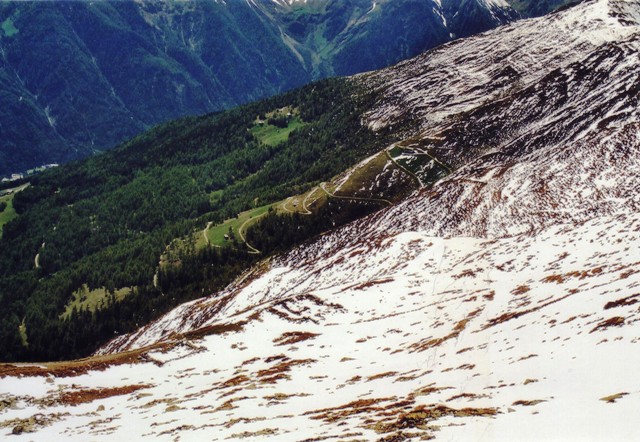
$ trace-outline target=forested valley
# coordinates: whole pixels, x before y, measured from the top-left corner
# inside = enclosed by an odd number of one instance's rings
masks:
[[[332,200],[312,218],[270,212],[246,233],[262,253],[251,253],[240,241],[230,241],[226,247],[210,246],[183,251],[178,264],[160,266],[159,260],[172,241],[234,217],[244,210],[269,204],[304,191],[333,176],[359,160],[389,144],[391,135],[373,132],[361,124],[362,114],[376,97],[345,79],[330,79],[276,97],[224,112],[174,121],[151,130],[107,153],[42,173],[30,180],[30,186],[15,195],[13,204],[19,216],[4,226],[0,247],[0,304],[4,313],[0,323],[0,355],[3,361],[58,360],[85,356],[116,335],[129,332],[183,302],[220,290],[256,261],[378,208],[375,204]],[[280,129],[294,119],[296,124],[284,139],[266,142],[255,134],[260,125]],[[70,307],[75,296],[81,291],[104,290],[108,295],[92,308],[82,305]]]

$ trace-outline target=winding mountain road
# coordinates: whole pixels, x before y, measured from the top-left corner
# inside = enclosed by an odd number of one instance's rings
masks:
[[[367,198],[363,197],[345,196],[337,195],[328,191],[325,186],[327,184],[323,182],[319,186],[328,196],[333,198],[340,199],[358,201],[381,203],[389,205],[393,204],[392,202],[386,199],[378,198]]]
[[[247,219],[238,229],[238,234],[242,242],[244,242],[248,249],[250,254],[261,254],[262,252],[254,247],[250,244],[248,242],[243,232],[249,222],[255,222],[269,213],[270,212],[266,212],[256,217]]]

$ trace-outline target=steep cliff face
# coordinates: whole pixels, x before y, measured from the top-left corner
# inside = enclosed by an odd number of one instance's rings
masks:
[[[640,38],[640,1],[595,0],[544,18],[523,22],[449,45],[390,69],[352,79],[385,92],[364,123],[381,130],[403,130],[407,137],[397,145],[448,167],[448,175],[433,187],[420,189],[402,202],[255,267],[220,294],[184,305],[134,334],[114,340],[93,359],[58,365],[1,368],[5,407],[0,416],[7,433],[21,424],[51,437],[108,439],[120,435],[161,440],[235,438],[293,440],[417,440],[433,437],[444,440],[633,440],[640,436],[633,420],[640,403],[640,384],[633,374],[640,361],[639,261],[640,231],[640,125],[637,118]],[[462,75],[444,75],[455,65]]]

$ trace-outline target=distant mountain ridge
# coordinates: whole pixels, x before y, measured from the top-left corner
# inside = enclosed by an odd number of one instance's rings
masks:
[[[455,38],[486,30],[529,13],[524,2],[518,1],[519,13],[503,1],[467,0],[338,0],[334,1],[316,0],[289,2],[266,0],[210,0],[194,2],[162,2],[141,0],[118,2],[10,2],[0,4],[0,119],[0,176],[46,163],[67,161],[109,148],[158,123],[183,116],[207,113],[275,94],[325,76],[350,74],[383,67]]]

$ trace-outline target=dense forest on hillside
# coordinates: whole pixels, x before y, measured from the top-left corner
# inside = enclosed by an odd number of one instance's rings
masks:
[[[15,195],[14,206],[20,216],[4,226],[0,247],[0,305],[5,313],[0,322],[0,357],[4,360],[49,360],[84,356],[115,335],[129,331],[182,302],[220,289],[256,260],[273,250],[280,250],[333,226],[336,222],[289,219],[274,231],[270,216],[250,233],[263,248],[262,256],[252,255],[239,245],[221,249],[207,248],[186,255],[179,267],[158,268],[160,256],[171,241],[203,228],[209,222],[218,223],[250,208],[280,200],[330,178],[358,160],[388,144],[388,135],[375,134],[361,124],[362,113],[375,97],[348,80],[334,79],[319,82],[277,97],[226,112],[175,121],[153,129],[108,153],[46,172],[34,178],[28,188]],[[277,109],[292,110],[300,123],[284,142],[265,144],[251,132],[266,114]],[[104,288],[111,294],[96,311],[74,308],[70,315],[62,316],[75,293],[84,286],[89,290]],[[373,209],[364,207],[342,207],[339,224]],[[128,293],[120,300],[115,293]],[[298,234],[286,235],[287,228]],[[326,213],[337,210],[331,205]]]

